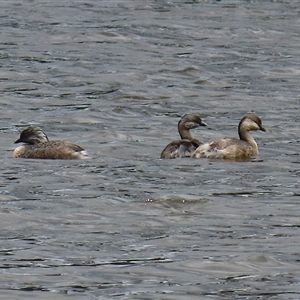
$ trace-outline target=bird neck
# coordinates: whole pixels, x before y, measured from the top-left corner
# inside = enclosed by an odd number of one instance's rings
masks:
[[[239,131],[238,131],[240,139],[241,140],[245,141],[246,142],[251,145],[254,149],[258,150],[258,147],[256,142],[252,136],[249,132],[248,130],[243,130],[243,129],[239,127]]]
[[[191,134],[190,130],[180,124],[178,127],[178,130],[180,135],[182,139],[186,139],[191,140],[193,139],[193,135]]]

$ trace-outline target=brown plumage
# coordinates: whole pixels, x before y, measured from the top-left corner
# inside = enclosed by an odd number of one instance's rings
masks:
[[[22,131],[19,139],[14,142],[17,143],[26,143],[18,147],[14,150],[13,157],[18,158],[47,159],[83,159],[88,158],[86,151],[80,146],[67,141],[57,140],[49,141],[47,136],[39,127],[35,126],[30,126]]]
[[[185,114],[178,123],[178,131],[181,137],[181,140],[177,140],[172,142],[165,147],[161,154],[161,158],[168,159],[178,158],[185,157],[190,157],[196,148],[202,144],[199,140],[194,138],[190,131],[190,130],[199,126],[207,126],[201,119],[198,114]]]
[[[193,158],[200,158],[202,157],[220,159],[245,159],[253,157],[259,155],[257,144],[254,139],[250,134],[249,131],[254,130],[259,130],[266,131],[266,129],[262,126],[262,122],[260,118],[253,114],[248,114],[243,117],[239,123],[238,128],[238,132],[240,139],[234,138],[224,138],[214,141],[200,145],[194,152],[192,155]]]

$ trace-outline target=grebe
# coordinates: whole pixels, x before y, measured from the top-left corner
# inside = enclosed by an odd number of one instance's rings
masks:
[[[200,118],[199,114],[185,114],[178,123],[178,131],[181,137],[181,140],[177,140],[172,142],[165,147],[161,154],[161,158],[168,159],[178,158],[185,157],[190,157],[196,148],[202,144],[199,140],[194,138],[190,131],[190,130],[199,126],[207,126]]]
[[[238,132],[240,139],[234,138],[224,138],[214,141],[200,145],[194,152],[192,155],[193,158],[199,158],[203,157],[217,159],[244,159],[253,157],[258,155],[258,148],[257,144],[254,139],[250,134],[249,131],[256,130],[267,131],[262,125],[261,119],[257,116],[253,114],[248,114],[243,117],[239,123],[238,128]]]
[[[49,141],[47,136],[39,127],[31,125],[20,133],[20,138],[14,142],[17,143],[23,143],[25,144],[16,148],[13,153],[13,157],[18,158],[48,159],[84,159],[89,158],[85,150],[81,147],[77,145],[67,141],[57,140]]]

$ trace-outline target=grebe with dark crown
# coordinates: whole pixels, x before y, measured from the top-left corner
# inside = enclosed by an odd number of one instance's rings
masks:
[[[190,130],[199,126],[207,126],[201,119],[200,114],[185,114],[178,123],[178,131],[181,137],[181,140],[177,140],[170,143],[165,147],[161,154],[161,158],[168,159],[178,158],[185,157],[190,157],[196,148],[202,144],[199,140],[194,138],[190,131]]]
[[[253,157],[259,155],[257,143],[251,135],[250,135],[249,131],[256,130],[267,131],[262,125],[261,119],[257,116],[253,114],[248,114],[243,117],[239,123],[238,128],[238,132],[240,139],[234,138],[224,138],[214,141],[200,145],[194,152],[192,155],[193,158],[203,158],[201,157],[216,159],[245,159]]]
[[[89,158],[85,150],[80,146],[67,141],[58,140],[54,140],[50,141],[47,136],[39,127],[31,125],[20,133],[20,138],[14,142],[17,143],[24,143],[24,145],[19,146],[14,150],[13,157],[18,158],[46,159],[84,159]]]

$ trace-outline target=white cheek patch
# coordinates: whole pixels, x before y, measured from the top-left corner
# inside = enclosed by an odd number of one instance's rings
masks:
[[[249,119],[247,119],[243,121],[243,126],[242,124],[243,128],[244,128],[248,130],[258,130],[260,129],[258,125],[253,121]]]

